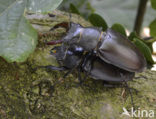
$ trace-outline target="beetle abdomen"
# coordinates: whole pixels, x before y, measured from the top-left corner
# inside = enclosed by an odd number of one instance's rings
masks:
[[[135,77],[134,76],[135,73],[127,71],[126,71],[115,66],[107,63],[100,59],[101,58],[96,58],[92,63],[92,69],[90,63],[92,62],[90,61],[89,60],[84,68],[85,71],[88,72],[89,72],[90,67],[91,68],[90,73],[89,75],[93,78],[99,80],[111,81],[116,82],[122,82],[131,80]]]
[[[105,39],[102,39],[101,43],[98,49],[98,56],[105,61],[118,67],[124,69],[128,71],[135,72],[140,72],[144,70],[146,66],[146,61],[144,57],[141,52],[137,49],[135,45],[129,41],[126,37],[117,32],[113,31],[112,29],[108,29],[104,38]]]

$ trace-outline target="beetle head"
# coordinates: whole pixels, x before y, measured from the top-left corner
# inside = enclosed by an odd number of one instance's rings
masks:
[[[71,42],[76,40],[79,36],[82,26],[79,24],[71,22],[70,25],[70,27],[66,35],[63,39],[64,42],[70,42],[71,44]]]
[[[63,59],[65,55],[66,48],[63,44],[62,46],[56,46],[50,50],[50,54],[54,56],[55,56],[58,61],[60,60],[64,60]]]

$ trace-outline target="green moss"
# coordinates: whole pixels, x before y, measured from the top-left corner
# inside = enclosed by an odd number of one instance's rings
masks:
[[[67,76],[67,79],[56,85],[55,90],[52,85],[63,76],[64,72],[53,71],[49,71],[44,69],[37,69],[35,72],[34,68],[38,66],[49,65],[58,65],[54,57],[50,56],[49,51],[53,46],[44,46],[45,39],[49,41],[55,39],[60,39],[65,30],[61,29],[58,29],[53,32],[46,31],[45,29],[52,27],[53,26],[49,26],[44,29],[44,24],[39,24],[44,30],[41,32],[40,30],[38,31],[43,34],[40,37],[38,46],[34,53],[30,56],[27,62],[18,64],[17,63],[11,64],[7,63],[2,59],[0,59],[0,118],[5,119],[13,119],[11,118],[20,119],[29,119],[27,118],[36,119],[48,119],[52,118],[57,119],[105,119],[116,118],[114,119],[129,118],[127,117],[121,117],[122,109],[124,107],[128,109],[132,107],[131,103],[131,99],[127,91],[125,97],[122,97],[123,88],[105,88],[102,82],[91,79],[87,79],[84,84],[80,86],[77,78],[76,74]],[[133,95],[134,102],[136,107],[140,107],[143,109],[155,109],[156,98],[156,73],[149,70],[142,73],[138,74],[133,82],[129,82],[130,87],[135,88],[139,92],[132,91]],[[53,13],[57,15],[57,21],[54,17],[50,22],[65,21],[69,20],[68,14],[57,11]],[[89,24],[81,18],[74,15],[71,20],[77,22],[84,24],[88,26]],[[35,22],[31,23],[36,26]],[[43,22],[43,20],[39,21]],[[76,19],[79,18],[79,20]]]

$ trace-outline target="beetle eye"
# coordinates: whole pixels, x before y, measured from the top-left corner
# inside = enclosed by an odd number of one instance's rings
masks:
[[[52,53],[56,53],[56,50],[52,50]]]

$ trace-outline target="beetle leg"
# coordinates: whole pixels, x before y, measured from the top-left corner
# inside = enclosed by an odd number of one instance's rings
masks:
[[[134,108],[135,108],[134,101],[133,100],[133,96],[131,90],[128,85],[125,79],[126,77],[121,73],[120,72],[121,78],[123,79],[125,86],[124,84],[125,87],[128,91],[130,95],[131,99],[131,103]]]
[[[84,77],[83,80],[84,82],[86,79],[89,75],[92,69],[93,65],[93,61],[94,61],[93,57],[91,57],[91,62],[89,67],[90,67],[88,72],[86,72]],[[86,63],[84,66],[85,68]]]
[[[78,80],[80,81],[80,85],[84,84],[83,83],[89,75],[92,68],[92,66],[93,58],[91,57],[93,54],[93,52],[90,52],[85,55],[84,56],[82,59],[82,62],[79,64],[78,69]],[[83,68],[84,70],[84,66],[85,67],[87,63],[90,58],[91,58],[91,62],[90,65],[91,65],[88,72],[86,72],[85,71],[84,76],[82,80],[81,73]]]
[[[81,66],[83,70],[86,65],[89,59],[91,58],[91,63],[93,59],[92,57],[94,53],[92,52],[94,51],[92,51],[88,53],[84,56],[82,66]]]
[[[89,74],[90,73],[86,73],[86,71],[82,80],[81,73],[82,72],[80,66],[78,69],[78,79],[81,85],[84,81],[85,81]]]
[[[94,60],[95,60],[93,56],[94,54],[93,50],[92,52],[89,52],[84,59],[82,66],[82,68],[83,70],[86,65],[88,61],[89,59],[90,61],[90,63],[89,70],[86,75],[86,77],[89,75],[92,69]]]
[[[81,72],[81,67],[78,67],[78,79],[81,85],[82,81]]]
[[[82,61],[79,65],[78,68],[78,79],[80,82],[81,85],[86,79],[90,73],[91,69],[92,69],[92,65],[93,59],[91,56],[93,55],[93,52],[88,52],[90,53],[85,54],[83,58],[82,57]],[[90,66],[91,64],[89,71],[87,72],[85,72],[85,76],[84,77],[82,81],[81,74],[82,71],[80,70],[85,68],[83,67],[85,67],[87,63],[90,58],[91,58],[91,62]]]
[[[64,80],[68,75],[72,73],[72,71],[77,67],[73,67],[73,68],[66,72],[64,76],[63,75]]]
[[[85,84],[84,83],[84,82],[88,76],[88,73],[85,73],[85,75],[82,80],[81,74],[82,70],[81,71],[81,67],[78,67],[78,78],[79,82],[77,86],[80,87],[78,86],[83,86],[91,88],[89,85]]]
[[[133,100],[133,96],[131,90],[128,85],[126,81],[125,84],[125,85],[128,90],[129,93],[131,98],[131,103],[134,109],[135,109],[134,101]]]

